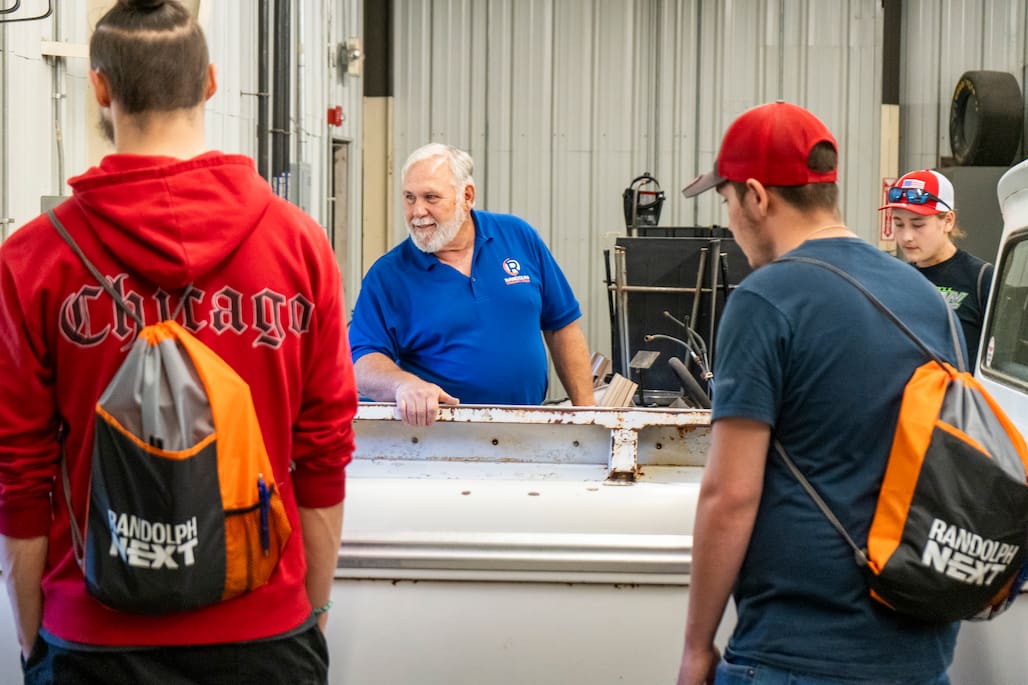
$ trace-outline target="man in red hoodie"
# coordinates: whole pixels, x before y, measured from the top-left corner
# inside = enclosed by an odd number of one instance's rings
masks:
[[[139,325],[115,306],[44,215],[16,231],[0,248],[0,558],[21,645],[26,682],[180,683],[205,682],[327,683],[328,652],[323,633],[340,538],[345,467],[353,451],[352,421],[357,400],[345,329],[341,279],[323,230],[310,217],[273,195],[248,158],[204,149],[204,105],[216,89],[203,32],[189,12],[173,0],[122,0],[98,21],[90,43],[91,83],[117,152],[70,182],[74,194],[55,213],[92,263],[147,325],[172,316],[225,360],[250,384],[263,435],[294,532],[269,583],[247,594],[200,609],[155,616],[117,612],[89,596],[72,550],[69,516],[62,485],[58,429],[63,423],[72,507],[83,522],[88,500],[95,403],[126,355]]]

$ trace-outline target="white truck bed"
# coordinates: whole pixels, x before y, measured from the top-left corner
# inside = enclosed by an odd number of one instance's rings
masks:
[[[457,407],[442,410],[442,420],[430,428],[411,428],[394,419],[392,405],[361,404],[357,421],[357,455],[349,470],[347,505],[328,635],[331,652],[331,683],[351,685],[418,683],[456,685],[675,683],[687,608],[693,517],[709,435],[709,412],[702,410]],[[1021,600],[1009,613],[988,624],[964,624],[951,677],[955,685],[1012,685],[1024,682],[1028,667],[1028,601]],[[0,625],[0,682],[19,682],[17,650],[5,600]],[[730,606],[718,639],[723,646],[734,620]]]

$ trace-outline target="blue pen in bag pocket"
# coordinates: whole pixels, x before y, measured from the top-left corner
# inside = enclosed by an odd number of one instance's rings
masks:
[[[270,504],[270,497],[269,490],[262,474],[258,474],[257,484],[259,499],[260,520],[259,529],[261,546],[266,556],[270,550],[269,514]]]

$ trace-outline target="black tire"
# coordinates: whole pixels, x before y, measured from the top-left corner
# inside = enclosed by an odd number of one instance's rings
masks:
[[[1009,166],[1015,159],[1022,136],[1024,105],[1020,88],[1015,77],[1008,72],[992,71],[970,71],[963,74],[957,84],[953,95],[950,116],[950,142],[955,162],[961,166]]]

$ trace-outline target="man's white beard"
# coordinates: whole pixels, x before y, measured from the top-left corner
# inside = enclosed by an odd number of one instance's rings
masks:
[[[431,234],[417,231],[417,227],[436,223],[431,217],[427,217],[419,219],[412,219],[408,224],[408,231],[413,242],[418,249],[426,253],[435,253],[443,249],[455,238],[467,216],[466,212],[462,206],[458,204],[451,220],[445,223],[436,224],[435,229]]]

